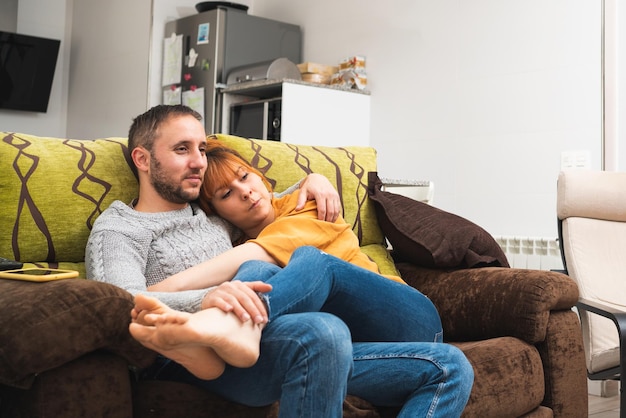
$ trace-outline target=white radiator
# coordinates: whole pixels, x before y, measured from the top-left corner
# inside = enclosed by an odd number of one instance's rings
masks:
[[[524,237],[505,236],[494,237],[506,255],[511,267],[544,270],[563,269],[558,239],[552,238]]]

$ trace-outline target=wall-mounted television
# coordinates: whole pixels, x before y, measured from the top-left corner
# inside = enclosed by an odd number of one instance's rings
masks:
[[[46,112],[48,105],[61,40],[50,39],[9,32],[0,31],[0,109],[9,109],[38,112]]]

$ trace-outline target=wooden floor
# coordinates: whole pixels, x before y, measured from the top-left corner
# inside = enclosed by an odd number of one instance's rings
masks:
[[[619,418],[619,406],[620,400],[619,395],[610,397],[604,397],[589,395],[589,417],[598,418]]]

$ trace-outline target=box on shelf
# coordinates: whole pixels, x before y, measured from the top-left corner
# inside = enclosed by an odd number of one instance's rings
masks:
[[[302,77],[302,80],[313,83],[324,84],[329,84],[333,73],[337,72],[338,68],[339,67],[328,65],[306,62],[297,65]]]
[[[319,74],[326,74],[331,75],[338,71],[338,67],[329,65],[307,62],[298,64],[298,68],[302,74],[310,73]]]

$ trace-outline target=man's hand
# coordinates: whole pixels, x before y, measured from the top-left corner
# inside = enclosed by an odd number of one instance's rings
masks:
[[[233,312],[240,318],[242,322],[252,319],[256,324],[267,323],[268,319],[268,313],[264,304],[257,294],[257,292],[264,293],[271,291],[272,285],[260,281],[248,282],[243,282],[235,280],[222,283],[218,286],[207,293],[202,302],[202,309],[216,307],[225,312]]]
[[[333,186],[327,178],[320,174],[315,173],[311,173],[304,179],[300,185],[300,193],[297,204],[296,211],[303,208],[307,200],[315,200],[317,204],[318,219],[334,223],[341,213],[341,205],[339,195]]]

